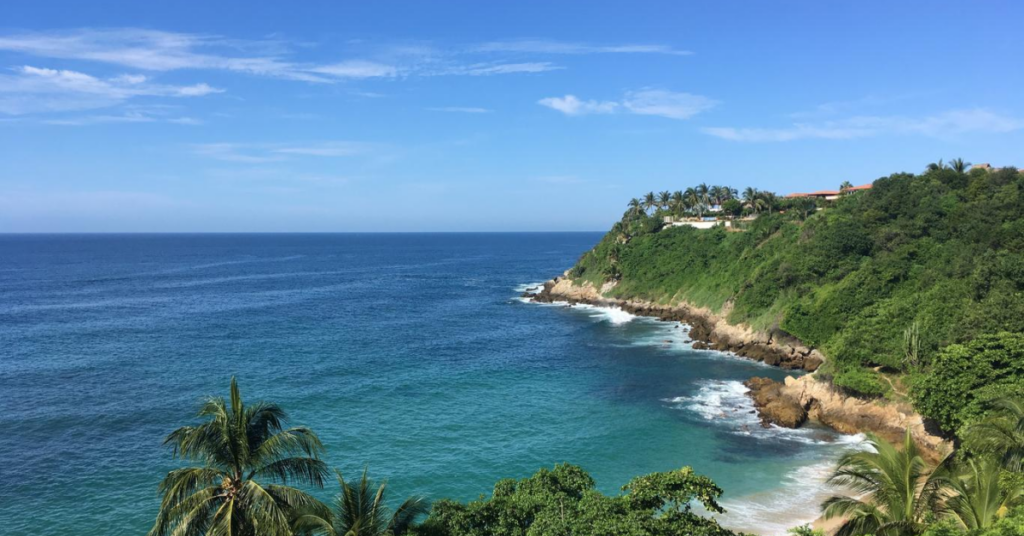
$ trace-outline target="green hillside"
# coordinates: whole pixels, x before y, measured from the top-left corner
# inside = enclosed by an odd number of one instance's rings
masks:
[[[664,215],[692,210],[682,205],[649,203],[634,201],[625,215],[594,249],[582,256],[570,273],[578,283],[620,281],[610,294],[622,298],[637,298],[663,303],[684,301],[725,313],[732,323],[747,323],[760,330],[780,329],[822,350],[828,360],[821,374],[853,392],[876,396],[892,391],[893,379],[922,381],[935,373],[937,356],[951,345],[967,343],[987,334],[1022,334],[1024,326],[1024,176],[1011,167],[996,171],[955,169],[933,164],[921,175],[902,173],[876,180],[870,190],[846,193],[817,211],[812,200],[779,199],[773,195],[752,196],[743,204],[724,202],[722,208],[735,212],[756,210],[760,216],[746,224],[743,231],[663,226]],[[992,389],[991,398],[1010,389],[1020,391],[1020,379],[1014,371],[1002,376],[998,372],[986,382],[1007,383],[1007,388]],[[945,427],[958,427],[962,418],[939,418]],[[928,407],[927,393],[918,393],[919,406]],[[880,372],[889,375],[891,381],[881,381]]]

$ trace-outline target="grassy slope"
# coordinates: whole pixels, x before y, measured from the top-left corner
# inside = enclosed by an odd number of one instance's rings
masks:
[[[863,393],[880,394],[889,389],[870,368],[879,366],[913,372],[904,362],[904,331],[916,322],[920,331],[923,366],[942,347],[987,333],[1024,330],[1024,178],[1012,170],[996,173],[976,171],[967,175],[945,170],[918,175],[901,174],[876,180],[874,189],[844,197],[833,207],[801,220],[796,211],[759,218],[749,231],[743,233],[675,227],[655,232],[656,222],[643,216],[620,223],[573,267],[578,279],[601,284],[612,275],[622,279],[612,293],[619,297],[665,302],[682,300],[720,312],[731,301],[730,321],[764,329],[780,328],[821,349],[830,360],[824,373],[834,375],[836,383]]]

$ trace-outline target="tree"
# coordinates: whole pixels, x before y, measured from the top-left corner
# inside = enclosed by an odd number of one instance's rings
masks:
[[[942,480],[922,458],[908,430],[900,449],[874,435],[868,434],[868,442],[874,452],[859,451],[846,454],[840,460],[837,468],[828,480],[829,484],[851,490],[856,496],[833,496],[822,504],[825,519],[840,517],[845,519],[835,536],[856,536],[867,534],[882,536],[906,536],[920,534],[924,529],[927,518],[937,508]]]
[[[628,204],[628,209],[627,214],[631,216],[636,216],[643,211],[643,203],[637,198],[632,198]]]
[[[1000,461],[1003,467],[1010,471],[1019,472],[1024,471],[1024,403],[1019,399],[1004,398],[993,403],[994,411],[985,418],[969,426],[965,434],[965,444],[969,451],[991,456]]]
[[[940,159],[934,163],[929,163],[926,167],[926,171],[939,171],[945,169],[946,167],[942,159]]]
[[[653,192],[648,192],[644,197],[643,203],[646,210],[651,210],[657,207],[657,198]]]
[[[1001,476],[1001,466],[996,460],[989,458],[971,458],[958,464],[946,482],[953,495],[945,501],[944,510],[956,517],[967,530],[987,529],[993,525],[1006,510],[1021,503],[1021,490],[1013,479],[1007,480],[1008,484],[1004,486]]]
[[[661,191],[658,196],[659,207],[661,208],[668,209],[671,200],[671,196],[670,192],[666,191]]]
[[[322,488],[327,466],[319,459],[324,447],[312,430],[303,427],[283,428],[288,416],[279,406],[263,401],[248,406],[243,403],[236,381],[232,377],[230,391],[230,406],[221,398],[209,398],[196,415],[206,420],[202,424],[178,428],[166,438],[165,443],[172,446],[175,457],[195,462],[200,465],[172,470],[158,486],[162,496],[161,507],[149,536],[206,534],[226,534],[239,536],[286,536],[291,534],[290,518],[298,509],[315,511],[324,507],[311,496],[286,484],[293,481]],[[266,484],[257,479],[277,480],[282,484]]]
[[[939,351],[927,373],[914,383],[913,395],[916,407],[922,414],[935,420],[944,430],[955,432],[981,418],[999,399],[1024,397],[1024,333],[1001,333],[993,335],[983,335],[967,343],[950,345]]]
[[[949,168],[961,174],[965,173],[972,164],[963,160],[962,158],[957,158],[950,161]]]
[[[694,473],[690,468],[633,478],[623,489],[624,494],[609,497],[596,490],[594,480],[579,467],[561,463],[553,469],[542,469],[529,478],[520,480],[505,479],[497,483],[490,498],[473,501],[465,504],[449,500],[438,501],[417,533],[426,536],[475,536],[479,535],[528,536],[667,536],[671,535],[730,536],[731,532],[719,526],[715,520],[697,515],[691,505],[698,502],[707,511],[718,513],[723,511],[717,500],[722,491],[709,478]]]
[[[845,193],[854,186],[852,184],[850,181],[843,181],[840,186],[840,191],[841,193]]]
[[[752,210],[756,213],[759,213],[760,209],[757,202],[760,197],[760,192],[756,188],[748,187],[744,190],[742,199],[744,203],[744,205]]]
[[[335,472],[340,490],[335,499],[333,511],[305,513],[297,518],[294,524],[295,534],[299,536],[402,536],[408,533],[417,518],[427,513],[429,509],[428,503],[420,497],[411,497],[405,500],[393,512],[388,508],[386,494],[387,483],[383,482],[374,490],[374,484],[368,477],[367,472],[364,468],[360,481],[354,486],[345,480],[340,472]]]

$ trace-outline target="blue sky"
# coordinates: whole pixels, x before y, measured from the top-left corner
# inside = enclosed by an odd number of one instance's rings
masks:
[[[621,215],[629,198],[650,190],[676,190],[702,182],[773,190],[779,193],[834,187],[846,179],[858,185],[897,171],[918,171],[939,157],[1024,167],[1024,4],[1017,2],[364,2],[36,2],[0,3],[0,231],[415,231],[604,230]]]

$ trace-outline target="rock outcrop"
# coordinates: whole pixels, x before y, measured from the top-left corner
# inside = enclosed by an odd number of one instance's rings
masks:
[[[785,385],[770,379],[755,377],[744,382],[757,409],[762,423],[766,427],[772,424],[788,428],[798,428],[808,419],[808,413],[799,400],[783,392]]]
[[[871,432],[890,442],[901,442],[908,428],[914,441],[930,461],[937,461],[954,448],[950,442],[931,429],[921,416],[906,404],[864,399],[849,395],[827,382],[819,380],[813,375],[807,375],[799,378],[787,377],[783,383],[764,378],[755,378],[745,383],[764,423],[790,427],[801,411],[805,419],[822,424],[843,433]]]

